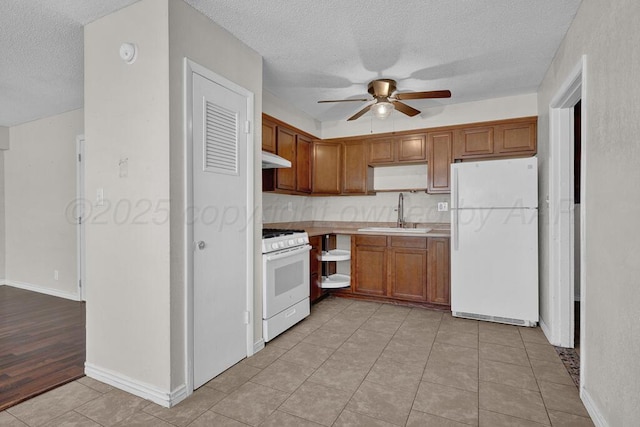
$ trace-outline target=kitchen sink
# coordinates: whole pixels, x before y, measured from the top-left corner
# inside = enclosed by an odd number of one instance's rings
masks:
[[[385,227],[369,227],[365,228],[361,228],[357,231],[366,232],[391,233],[403,233],[418,234],[422,234],[427,233],[433,229],[429,228],[407,228]]]

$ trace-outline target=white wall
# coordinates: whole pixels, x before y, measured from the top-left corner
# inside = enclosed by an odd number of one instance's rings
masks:
[[[260,154],[261,150],[262,58],[228,32],[182,1],[170,1],[169,6],[169,44],[171,143],[171,197],[172,201],[171,218],[171,285],[172,389],[184,383],[185,317],[184,307],[185,289],[184,272],[187,267],[184,255],[185,213],[187,209],[183,202],[185,185],[184,154],[185,150],[183,112],[183,60],[184,56],[254,93],[255,114],[253,118],[254,130],[254,198],[259,208],[261,193]],[[261,319],[262,314],[261,287],[262,279],[260,245],[255,243],[252,249],[255,257],[254,282],[254,319]],[[259,214],[251,220],[250,229],[256,243],[261,240],[261,222]],[[262,336],[261,322],[257,320],[254,324],[254,340],[260,340]]]
[[[6,150],[10,148],[10,133],[9,128],[4,126],[0,126],[0,150]]]
[[[77,292],[76,229],[73,211],[76,194],[76,136],[83,133],[83,110],[77,110],[15,126],[10,128],[11,149],[4,152],[4,196],[5,218],[5,278],[9,284],[68,298],[78,298]],[[54,277],[54,270],[58,270],[58,281]]]
[[[155,391],[161,397],[171,392],[170,349],[170,224],[167,210],[170,206],[169,67],[168,0],[143,0],[85,26],[85,79],[86,197],[95,201],[97,189],[104,189],[105,206],[94,206],[86,222],[87,338],[87,364],[90,375],[101,374],[143,385],[146,391]],[[122,42],[136,43],[139,49],[137,61],[130,65],[124,63],[117,53]],[[125,176],[121,175],[120,163],[126,160],[128,164]]]
[[[637,282],[640,275],[640,194],[635,187],[640,180],[640,146],[638,142],[640,109],[640,83],[638,79],[640,34],[637,30],[637,19],[640,14],[640,3],[635,0],[622,0],[614,2],[588,0],[583,2],[539,89],[539,123],[538,134],[541,175],[541,201],[549,194],[549,104],[582,56],[586,54],[586,98],[582,102],[587,132],[582,134],[586,162],[582,164],[587,179],[581,182],[585,193],[581,203],[584,207],[585,281],[581,298],[586,312],[580,323],[585,335],[581,345],[583,399],[597,425],[619,426],[636,425],[640,419],[640,407],[637,403],[640,392],[640,364],[637,357],[640,352],[640,287]],[[540,245],[542,262],[549,257],[548,213],[543,213]],[[541,270],[541,292],[546,296],[554,284],[549,281],[548,262]],[[549,316],[550,300],[543,298],[541,302],[542,316]]]
[[[5,272],[5,206],[4,163],[4,150],[0,150],[0,285],[4,284]]]
[[[264,90],[262,91],[263,98],[262,107],[264,113],[276,118],[288,124],[315,136],[319,136],[321,133],[321,129],[322,123],[280,99],[268,91]]]
[[[530,116],[537,116],[537,94],[530,94],[498,98],[474,102],[464,103],[428,108],[422,108],[422,113],[412,118],[400,113],[394,112],[391,117],[384,120],[371,119],[371,115],[367,115],[357,120],[349,122],[345,120],[330,122],[322,122],[320,137],[324,139],[399,131],[427,128],[477,122],[497,120]]]

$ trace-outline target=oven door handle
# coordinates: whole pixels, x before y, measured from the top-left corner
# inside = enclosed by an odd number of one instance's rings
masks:
[[[265,255],[266,261],[273,261],[295,255],[299,253],[308,252],[312,249],[310,245],[304,245],[304,246],[292,248],[288,250],[280,251],[270,254]]]

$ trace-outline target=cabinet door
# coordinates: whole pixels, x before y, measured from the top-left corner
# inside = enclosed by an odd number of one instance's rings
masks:
[[[320,142],[316,141],[313,145],[314,152],[313,155],[313,173],[312,188],[314,193],[325,194],[341,194],[341,172],[342,168],[341,155],[342,144],[333,142]]]
[[[311,193],[311,178],[312,180],[311,171],[312,170],[311,163],[311,159],[312,143],[311,139],[301,135],[297,135],[296,146],[296,160],[295,164],[296,174],[296,189],[298,192]]]
[[[450,263],[449,238],[428,238],[428,302],[436,304],[450,305]]]
[[[526,122],[524,123],[515,123],[496,126],[496,153],[505,155],[526,154],[534,155],[536,152],[536,122]]]
[[[274,153],[276,152],[276,124],[270,121],[263,118],[262,121],[262,149],[269,152]]]
[[[319,298],[322,294],[322,290],[319,285],[320,262],[318,258],[321,253],[321,249],[322,237],[320,236],[309,237],[309,242],[312,247],[310,254],[310,301],[313,302]]]
[[[427,157],[425,137],[423,133],[418,135],[411,135],[399,137],[395,140],[397,152],[397,158],[398,162],[427,162]]]
[[[457,131],[454,149],[454,158],[458,159],[480,157],[491,157],[494,153],[494,127],[489,126],[487,127],[483,127],[462,129]]]
[[[282,157],[292,162],[292,168],[278,168],[276,174],[276,188],[282,190],[296,191],[296,185],[295,180],[296,176],[295,172],[296,158],[295,147],[296,149],[296,134],[292,131],[284,127],[278,126],[277,131],[277,154]]]
[[[367,147],[363,141],[349,142],[344,144],[344,159],[343,174],[344,178],[342,191],[346,194],[367,194],[373,190],[373,168],[367,165]]]
[[[393,298],[425,302],[427,299],[427,239],[423,237],[408,237],[394,236],[389,238],[388,261],[388,295]]]
[[[427,188],[429,193],[450,193],[450,165],[452,161],[452,154],[453,132],[441,132],[439,133],[431,133],[427,134],[429,156],[428,167],[428,184]]]
[[[393,138],[387,137],[389,138],[380,138],[369,140],[369,160],[368,158],[370,164],[379,164],[392,163],[395,161],[394,144]]]
[[[352,237],[351,252],[351,285],[352,292],[365,295],[375,295],[382,296],[386,295],[387,285],[387,239],[385,236],[363,235],[357,235]]]

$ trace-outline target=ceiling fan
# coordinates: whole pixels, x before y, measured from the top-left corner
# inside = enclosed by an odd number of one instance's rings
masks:
[[[396,81],[391,79],[379,79],[371,81],[368,85],[368,93],[373,96],[373,99],[363,98],[359,99],[329,100],[318,101],[318,103],[343,102],[360,102],[375,101],[346,120],[350,121],[355,120],[371,110],[376,117],[383,119],[389,116],[393,109],[412,117],[420,113],[420,111],[400,101],[405,100],[425,99],[434,98],[450,98],[452,93],[448,90],[418,92],[396,93]]]

